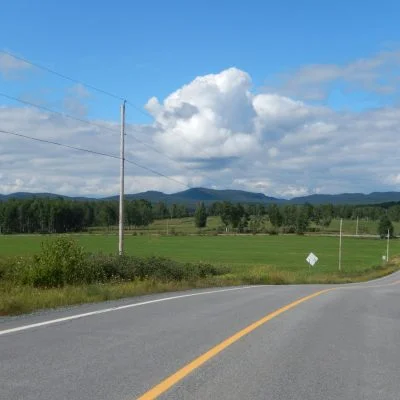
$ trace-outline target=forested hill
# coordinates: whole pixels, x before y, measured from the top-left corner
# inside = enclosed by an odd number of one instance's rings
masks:
[[[374,192],[369,194],[357,193],[346,193],[330,195],[326,194],[315,194],[301,197],[297,197],[289,200],[285,199],[266,196],[262,193],[256,193],[238,190],[220,190],[204,188],[194,188],[171,194],[167,194],[156,191],[150,191],[134,194],[127,194],[126,198],[130,200],[144,199],[153,203],[162,202],[169,204],[184,204],[188,206],[192,206],[201,201],[208,205],[216,201],[229,201],[233,203],[288,204],[302,204],[309,203],[314,205],[319,204],[348,204],[357,205],[376,204],[400,201],[400,192]],[[17,199],[42,198],[57,198],[61,197],[66,199],[81,200],[97,200],[93,197],[76,197],[62,196],[51,193],[37,193],[19,192],[6,195],[0,195],[0,200]],[[113,196],[102,199],[105,200],[116,200],[119,196]]]
[[[256,193],[238,190],[221,190],[202,188],[193,188],[185,191],[169,194],[165,194],[161,192],[151,191],[135,194],[128,194],[127,199],[144,199],[153,202],[163,201],[170,204],[175,203],[181,204],[194,205],[199,202],[203,202],[209,204],[218,201],[229,201],[235,203],[261,203],[265,204],[278,203],[282,203],[287,200],[273,197],[269,197],[261,193]],[[108,199],[117,199],[119,196],[114,196]]]
[[[34,199],[32,198],[41,199],[56,199],[60,198],[74,200],[93,200],[93,198],[80,196],[82,197],[74,196],[74,197],[45,192],[41,193],[21,192],[16,192],[14,193],[8,194],[6,195],[0,194],[0,201],[5,201],[11,199],[18,199],[22,200],[27,199]]]

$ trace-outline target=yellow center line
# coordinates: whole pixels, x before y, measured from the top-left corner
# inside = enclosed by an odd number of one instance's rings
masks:
[[[217,355],[225,349],[267,322],[304,302],[336,288],[331,288],[316,292],[310,295],[301,298],[291,303],[286,305],[267,315],[234,334],[192,361],[176,372],[165,379],[138,398],[138,400],[150,400],[155,399],[202,365]]]

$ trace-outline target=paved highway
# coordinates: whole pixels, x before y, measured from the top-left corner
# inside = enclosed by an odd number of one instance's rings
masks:
[[[332,286],[265,286],[193,291],[180,293],[149,296],[117,302],[111,302],[0,320],[0,398],[5,400],[112,399],[118,400],[149,399],[249,399],[400,400],[400,273],[372,282],[342,287]]]

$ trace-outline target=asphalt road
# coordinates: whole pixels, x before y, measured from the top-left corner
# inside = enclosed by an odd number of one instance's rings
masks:
[[[377,281],[338,288],[321,293],[298,304],[293,301],[333,286],[260,286],[223,291],[215,290],[202,294],[206,290],[143,297],[129,300],[85,306],[15,318],[0,319],[0,400],[116,399],[135,399],[147,392],[146,400],[152,396],[148,391],[157,385],[161,392],[160,399],[237,399],[400,400],[400,277],[399,273]],[[238,332],[243,336],[224,341]],[[165,379],[173,374],[173,384]],[[214,347],[222,342],[223,349]],[[290,303],[290,308],[281,309]],[[84,313],[89,315],[74,318]]]

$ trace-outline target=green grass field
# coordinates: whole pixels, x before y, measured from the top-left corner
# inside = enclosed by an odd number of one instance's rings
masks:
[[[166,235],[167,233],[172,234],[173,232],[177,233],[190,234],[206,233],[215,232],[217,229],[222,227],[222,223],[219,217],[208,217],[206,228],[199,229],[194,226],[194,221],[193,217],[181,218],[173,219],[155,220],[152,224],[145,228],[139,228],[131,230],[127,229],[127,234],[134,232]],[[377,221],[372,221],[360,220],[359,223],[358,233],[361,235],[376,235],[378,223]],[[340,221],[336,219],[332,221],[329,227],[316,226],[312,223],[309,227],[319,229],[320,233],[338,233],[339,229]],[[343,233],[349,235],[356,235],[356,220],[343,220]],[[90,228],[89,231],[95,233],[102,233],[106,230],[103,228]],[[396,233],[400,234],[400,222],[393,222],[394,228]],[[267,219],[263,224],[263,228],[268,230],[273,228]],[[115,226],[110,228],[109,233],[116,233],[118,228],[119,227]]]
[[[195,227],[193,217],[170,219],[156,220],[146,228],[132,228],[126,227],[127,233],[134,232],[138,232],[164,235],[173,233],[196,234],[201,232],[204,233],[215,231],[218,227],[222,225],[220,217],[212,217],[207,218],[207,227],[200,229]],[[94,227],[89,229],[89,232],[97,233],[98,232],[103,232],[106,230],[100,227],[98,228]],[[118,226],[114,226],[109,229],[113,232],[117,232]]]
[[[343,237],[342,271],[338,272],[338,237],[328,236],[267,235],[177,236],[144,235],[140,236],[125,235],[125,249],[127,254],[141,256],[164,256],[178,261],[189,262],[201,261],[228,267],[227,274],[189,282],[183,281],[162,282],[149,280],[140,281],[107,283],[46,289],[23,285],[17,286],[5,281],[0,282],[0,315],[9,315],[32,311],[39,309],[88,302],[110,300],[142,294],[191,288],[245,284],[341,283],[361,281],[380,277],[398,269],[400,262],[400,239],[392,239],[390,244],[391,264],[385,265],[381,258],[386,252],[386,240]],[[28,258],[39,251],[43,241],[52,240],[55,236],[25,235],[0,236],[0,264],[7,265],[7,259],[11,260],[16,257]],[[116,253],[118,239],[116,235],[87,235],[72,235],[78,243],[88,252]],[[310,269],[304,258],[312,251],[320,258],[316,266]]]
[[[310,250],[318,255],[320,259],[315,269],[321,272],[336,271],[338,260],[338,237],[284,235],[268,236],[269,235],[205,236],[157,236],[153,235],[135,236],[125,235],[125,249],[127,254],[143,256],[150,255],[164,256],[180,261],[201,261],[235,267],[254,266],[268,266],[282,270],[293,271],[308,268],[305,259]],[[361,270],[382,263],[382,257],[386,252],[386,240],[343,237],[342,270]],[[39,251],[41,242],[50,239],[48,236],[0,236],[0,256],[21,256],[34,254]],[[113,235],[74,235],[75,239],[89,252],[116,253],[118,237]],[[392,255],[400,254],[400,240],[392,239],[390,251]]]

